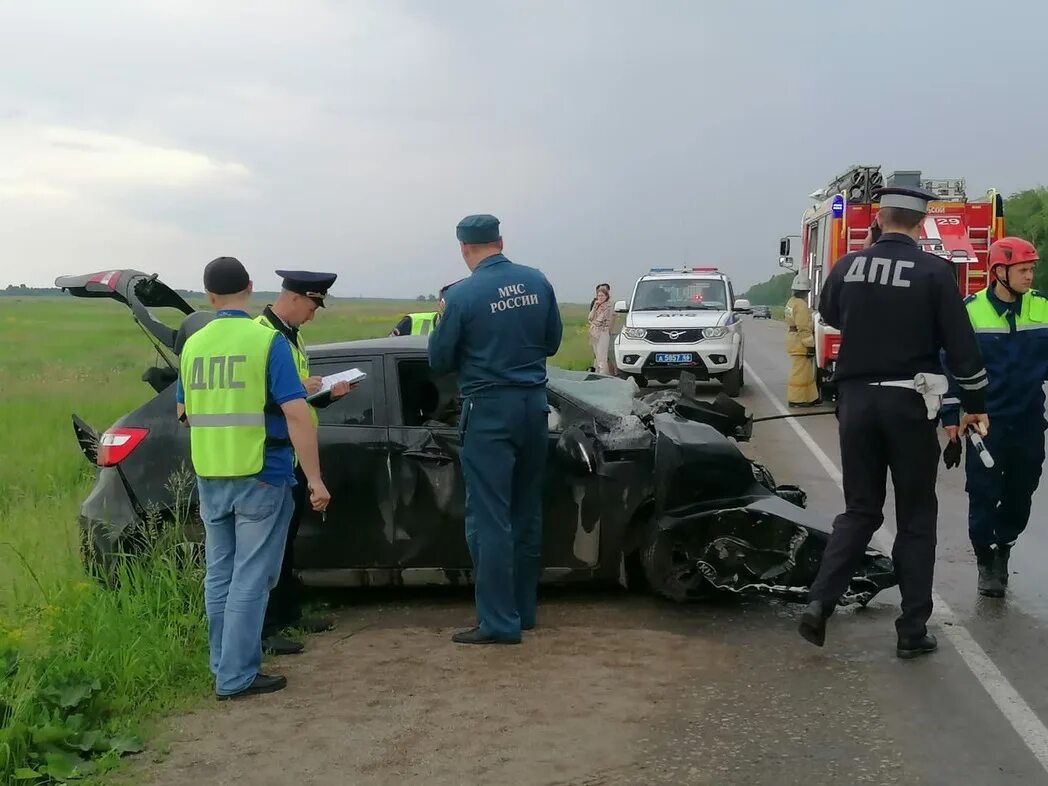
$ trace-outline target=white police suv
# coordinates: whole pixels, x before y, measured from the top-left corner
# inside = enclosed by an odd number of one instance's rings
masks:
[[[688,371],[701,380],[719,379],[727,396],[738,397],[743,385],[744,339],[739,315],[750,312],[749,302],[735,299],[730,279],[715,268],[653,268],[636,282],[631,301],[618,301],[615,305],[615,313],[626,313],[626,321],[615,340],[615,357],[619,375],[625,378],[631,375],[642,388],[651,380],[665,382],[678,379],[682,370]]]

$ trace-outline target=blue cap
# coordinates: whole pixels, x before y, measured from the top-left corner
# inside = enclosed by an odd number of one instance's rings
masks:
[[[337,278],[337,274],[305,271],[294,271],[276,270],[276,274],[283,279],[283,289],[311,298],[319,307],[324,307],[324,300],[330,288]]]
[[[496,217],[487,214],[469,215],[462,219],[457,226],[456,235],[459,241],[466,244],[476,245],[494,243],[500,239],[499,226],[500,222]]]

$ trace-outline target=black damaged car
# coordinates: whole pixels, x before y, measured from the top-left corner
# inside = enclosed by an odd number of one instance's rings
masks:
[[[744,457],[734,440],[747,440],[753,424],[739,405],[722,396],[714,403],[700,401],[686,379],[679,390],[654,392],[640,399],[633,383],[612,377],[550,369],[549,462],[544,494],[543,581],[604,580],[648,588],[679,602],[714,591],[763,592],[801,601],[815,575],[830,531],[828,524],[806,510],[803,491],[777,485],[768,470]],[[463,483],[459,457],[459,401],[454,375],[434,373],[427,364],[425,338],[401,337],[328,344],[309,348],[311,371],[322,376],[356,367],[367,373],[366,381],[351,394],[318,412],[321,467],[333,498],[324,521],[310,510],[305,513],[295,551],[296,569],[307,586],[342,586],[469,583],[471,565],[463,534]],[[78,297],[108,298],[125,304],[156,348],[158,362],[141,377],[154,391],[143,404],[100,433],[74,415],[73,428],[85,457],[98,465],[97,483],[81,507],[80,522],[84,559],[94,567],[105,566],[111,555],[129,550],[146,522],[173,520],[181,509],[195,520],[195,488],[190,475],[188,431],[174,419],[178,353],[187,337],[213,316],[197,310],[154,276],[130,269],[56,279],[56,286]],[[891,558],[871,549],[857,570],[844,601],[864,603],[895,582]],[[156,309],[174,309],[179,327],[170,327],[153,314]]]

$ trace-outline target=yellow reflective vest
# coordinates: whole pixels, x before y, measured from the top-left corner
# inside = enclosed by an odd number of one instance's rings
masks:
[[[267,398],[267,371],[268,359],[275,333],[246,318],[224,317],[213,320],[188,338],[181,354],[180,367],[186,414],[190,428],[191,458],[197,476],[212,478],[231,478],[252,476],[260,472],[264,465],[266,440],[265,409]]]

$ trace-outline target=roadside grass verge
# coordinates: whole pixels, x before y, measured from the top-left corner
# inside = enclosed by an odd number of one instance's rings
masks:
[[[19,622],[0,623],[0,783],[61,783],[99,777],[117,767],[122,756],[143,750],[142,726],[150,717],[181,707],[206,694],[211,681],[206,662],[207,639],[201,587],[203,571],[202,547],[189,541],[181,521],[160,524],[153,516],[138,541],[144,545],[136,555],[117,558],[105,576],[44,584],[27,562],[23,564],[44,603],[22,606]],[[0,542],[0,548],[14,549],[10,544]]]

